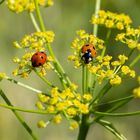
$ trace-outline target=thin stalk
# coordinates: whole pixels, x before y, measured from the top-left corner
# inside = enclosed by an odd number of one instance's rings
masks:
[[[50,54],[54,60],[54,63],[53,61],[56,70],[59,72],[66,81],[67,82],[67,86],[70,86],[71,82],[68,76],[67,76],[59,62],[55,56],[50,45],[51,44],[48,44],[46,45],[48,50]],[[34,0],[35,5],[36,9],[36,13],[38,18],[41,30],[41,31],[45,31],[46,30],[45,27],[42,16],[40,12],[40,10],[38,4],[38,0]]]
[[[62,76],[63,75],[59,75],[61,74],[52,66],[54,65],[50,65],[52,70],[56,73],[59,78],[59,79],[65,89],[67,84],[65,81]]]
[[[52,88],[57,87],[55,86],[47,80],[47,79],[40,75],[38,71],[34,68],[35,73],[43,80],[46,84]]]
[[[111,29],[109,29],[107,33],[105,41],[105,42],[107,46],[107,43],[111,34]],[[104,57],[106,51],[106,47],[104,47],[102,51],[101,56]]]
[[[85,91],[85,66],[82,66],[82,92],[84,95]]]
[[[103,126],[112,133],[120,140],[126,140],[128,139],[124,137],[113,125],[113,124],[105,120],[100,120],[97,122]]]
[[[95,98],[90,104],[91,106],[93,103],[97,104],[100,99],[110,90],[112,86],[111,86],[109,82],[108,81],[98,94]]]
[[[0,6],[4,1],[6,0],[1,0],[0,2]]]
[[[106,103],[99,104],[99,105],[93,107],[99,107],[109,105],[120,102],[126,100],[135,98],[133,97],[135,96],[131,95],[123,98],[122,98],[110,101]]]
[[[100,10],[101,0],[96,0],[95,11],[95,15],[97,16],[99,15],[97,15],[99,10]],[[93,29],[93,33],[96,37],[97,35],[98,29],[98,25],[96,24],[94,24]]]
[[[129,98],[128,98],[125,100],[123,100],[115,104],[114,106],[107,110],[107,112],[112,112],[123,106],[132,100],[134,97],[133,96]]]
[[[11,109],[11,110],[15,115],[19,121],[30,135],[32,138],[32,139],[37,140],[38,140],[37,136],[36,135],[24,120],[21,116],[21,115],[18,114],[15,110]],[[7,97],[1,89],[0,90],[0,94],[1,96],[4,100],[9,106],[13,106],[9,99]]]
[[[120,101],[116,102],[116,104],[110,108],[105,111],[109,113],[110,112],[112,112],[123,106],[127,103],[131,101],[134,97],[132,96],[128,96],[128,99],[126,96],[126,99],[125,97],[123,101],[123,99],[121,100],[120,98]],[[94,120],[94,121],[98,121],[99,120],[103,117],[105,116],[97,116]]]
[[[35,5],[36,9],[36,13],[38,18],[41,30],[44,31],[46,30],[45,27],[42,16],[41,15],[38,4],[38,0],[34,0]]]
[[[100,11],[101,0],[96,0],[95,8],[95,12],[94,12],[97,17],[98,15],[97,16],[99,9]],[[91,89],[92,85],[94,79],[92,78],[94,78],[92,74],[90,72],[89,75],[89,79],[88,77],[89,81],[88,80],[89,84],[88,84]],[[99,25],[95,24],[93,26],[93,35],[97,36],[98,32],[98,26]]]
[[[129,116],[140,115],[140,111],[133,112],[125,113],[111,113],[103,112],[95,111],[94,114],[103,116],[107,116],[118,117],[124,117]]]
[[[129,66],[132,67],[140,60],[140,53],[130,64]]]
[[[39,33],[40,29],[33,14],[31,11],[29,14],[32,22],[34,26],[34,27]]]
[[[17,111],[30,113],[39,114],[45,115],[48,114],[47,112],[43,111],[32,110],[28,110],[16,107],[9,105],[0,104],[0,107],[7,108],[7,109],[16,110]]]
[[[38,93],[43,93],[43,92],[30,86],[20,82],[8,77],[7,79],[6,77],[7,80],[13,83],[23,87],[30,90],[35,92]]]
[[[89,80],[88,82],[89,78],[89,74],[87,66],[85,69],[86,73],[85,71],[86,76],[84,77],[86,77],[85,82],[85,88],[86,94],[88,92],[88,88]]]

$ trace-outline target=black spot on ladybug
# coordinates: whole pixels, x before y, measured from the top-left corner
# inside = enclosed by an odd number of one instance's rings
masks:
[[[89,49],[86,51],[91,52],[91,50]]]
[[[86,44],[86,46],[89,46],[89,44]]]
[[[93,46],[94,51],[95,49],[95,47]]]
[[[41,56],[42,59],[45,57]]]

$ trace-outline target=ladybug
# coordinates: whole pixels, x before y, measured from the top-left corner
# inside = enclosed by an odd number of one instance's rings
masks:
[[[82,46],[81,50],[82,54],[83,54],[81,58],[84,62],[86,64],[87,64],[91,61],[93,60],[93,59],[96,55],[96,51],[95,47],[91,44],[86,44]]]
[[[43,66],[47,59],[47,55],[43,52],[37,52],[35,53],[34,53],[31,59],[32,66],[35,67]]]

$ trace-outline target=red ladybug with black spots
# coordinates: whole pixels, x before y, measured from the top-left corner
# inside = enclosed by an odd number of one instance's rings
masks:
[[[35,67],[43,66],[47,60],[47,56],[45,52],[37,52],[35,53],[34,53],[31,59],[32,66]]]
[[[94,46],[95,45],[88,43],[90,44],[86,44],[82,46],[81,50],[82,54],[83,54],[81,58],[84,62],[86,64],[87,64],[91,61],[92,61],[95,56],[96,58],[96,50]]]

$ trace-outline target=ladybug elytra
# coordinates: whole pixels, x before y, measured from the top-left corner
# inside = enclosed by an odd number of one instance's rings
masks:
[[[91,60],[92,62],[92,60],[96,55],[96,51],[95,47],[91,44],[86,44],[82,46],[81,50],[82,54],[83,54],[81,58],[84,62],[86,64],[88,64]]]
[[[35,53],[34,53],[31,59],[32,66],[35,67],[43,66],[47,59],[47,55],[43,52],[37,52]]]

